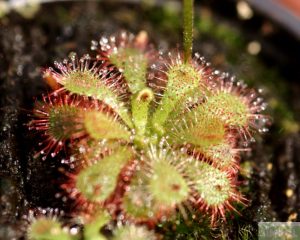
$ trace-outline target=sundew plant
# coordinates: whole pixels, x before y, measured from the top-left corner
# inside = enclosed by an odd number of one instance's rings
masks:
[[[54,91],[43,96],[41,101],[37,102],[33,112],[34,117],[29,124],[30,130],[37,132],[41,138],[35,157],[42,160],[57,159],[58,153],[62,151],[69,157],[61,161],[70,165],[69,169],[64,172],[67,180],[61,183],[61,191],[75,202],[71,221],[81,227],[75,229],[62,221],[58,215],[33,217],[27,231],[28,239],[67,239],[162,239],[162,235],[156,231],[157,225],[172,219],[179,213],[185,219],[191,215],[210,220],[210,227],[215,227],[237,211],[235,206],[247,204],[247,200],[238,190],[238,180],[241,152],[249,150],[249,142],[253,141],[253,132],[267,132],[266,124],[269,120],[261,112],[267,107],[257,92],[228,74],[215,70],[197,52],[192,56],[192,1],[186,0],[184,4],[184,51],[176,50],[161,52],[150,43],[146,32],[142,31],[135,36],[127,32],[122,32],[110,37],[103,37],[98,41],[92,41],[91,53],[81,56],[71,53],[68,59],[54,63],[54,67],[44,70],[43,77]]]

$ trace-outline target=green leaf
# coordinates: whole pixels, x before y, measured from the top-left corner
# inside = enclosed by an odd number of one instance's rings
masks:
[[[142,226],[128,225],[124,225],[126,226],[122,226],[117,229],[114,232],[113,240],[157,240],[158,238],[156,237],[154,232],[147,229],[146,227]]]
[[[42,217],[33,221],[33,223],[29,226],[27,234],[29,239],[32,240],[70,240],[75,239],[68,232],[64,231],[60,223],[55,219],[51,218]]]
[[[80,117],[80,112],[81,112],[79,108],[72,106],[64,105],[60,105],[62,106],[52,106],[49,110],[49,134],[56,139],[68,139],[70,138],[77,133],[83,130],[82,128],[78,128],[78,125]]]
[[[125,214],[131,218],[139,220],[148,220],[156,216],[160,211],[159,204],[155,203],[152,197],[146,184],[150,181],[145,175],[144,172],[138,172],[132,179],[128,189],[125,194],[122,203],[122,207],[125,212]]]
[[[198,147],[203,148],[208,148],[212,146],[217,145],[223,142],[225,138],[225,130],[224,123],[219,119],[211,115],[207,115],[205,111],[200,111],[201,108],[185,113],[185,115],[175,121],[172,126],[169,127],[170,137],[170,142],[177,144],[191,144]]]
[[[133,153],[131,149],[127,147],[120,147],[111,154],[112,155],[107,156],[102,159],[97,159],[97,162],[92,165],[87,167],[80,171],[80,172],[76,179],[76,187],[87,200],[93,202],[100,202],[104,201],[112,194],[116,187],[118,182],[118,178],[121,171],[132,158],[133,157]]]
[[[186,63],[187,64],[181,64],[175,65],[170,67],[167,73],[168,82],[162,99],[159,105],[154,113],[152,117],[152,126],[158,133],[163,134],[164,132],[164,125],[169,116],[171,112],[181,110],[181,105],[186,103],[189,97],[195,95],[202,95],[203,90],[201,86],[201,76],[197,70],[190,64]]]
[[[107,104],[115,110],[129,127],[132,127],[132,123],[128,111],[125,107],[123,102],[120,101],[118,95],[113,87],[109,86],[107,82],[113,78],[117,78],[117,76],[110,76],[108,72],[105,76],[101,76],[93,71],[88,69],[76,69],[71,71],[66,75],[64,75],[61,81],[66,89],[72,93],[74,93],[86,96],[90,96],[102,101]],[[118,82],[118,79],[113,80]]]
[[[207,115],[212,117],[219,118],[225,125],[229,126],[242,127],[247,126],[250,112],[247,104],[238,96],[231,93],[225,92],[220,92],[216,94],[209,96],[206,102],[198,108],[202,112],[203,112]]]
[[[106,139],[106,140],[117,139],[127,140],[129,143],[131,134],[130,133],[127,129],[114,118],[106,113],[101,112],[97,111],[86,111],[84,114],[84,122],[85,128],[91,137],[97,140]]]
[[[162,160],[154,161],[152,165],[152,176],[149,182],[149,191],[153,196],[154,199],[160,204],[168,207],[172,207],[184,201],[188,198],[189,191],[189,187],[186,181],[176,168],[166,161]]]
[[[132,110],[133,122],[135,126],[136,136],[136,140],[140,141],[140,144],[143,145],[143,142],[145,138],[146,129],[148,121],[149,109],[149,105],[154,98],[154,95],[151,89],[147,88],[144,88],[144,89],[132,96]]]
[[[194,187],[206,204],[211,207],[221,205],[225,203],[225,201],[229,199],[232,189],[230,181],[226,173],[212,166],[207,163],[198,161],[199,160],[195,160],[187,166],[187,170],[186,172],[188,176],[193,182]]]
[[[118,67],[123,74],[132,93],[134,94],[146,87],[146,75],[147,71],[148,63],[146,56],[137,49],[128,47],[126,48],[119,48],[117,52],[110,55],[109,58],[112,63]]]
[[[106,236],[105,238],[100,232],[100,229],[110,221],[111,219],[110,215],[105,211],[103,210],[99,210],[95,212],[97,213],[92,213],[93,215],[92,220],[85,224],[84,227],[84,238],[90,240],[106,240]]]

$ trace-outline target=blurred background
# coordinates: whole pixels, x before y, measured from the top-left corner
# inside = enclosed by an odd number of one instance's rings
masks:
[[[36,162],[32,158],[35,145],[30,134],[24,125],[28,120],[27,113],[34,105],[34,98],[48,90],[41,78],[42,69],[52,65],[55,60],[61,61],[72,51],[82,54],[90,52],[91,40],[99,40],[101,36],[113,34],[120,30],[125,30],[135,33],[146,29],[152,42],[162,50],[180,48],[182,44],[182,11],[181,1],[170,0],[104,0],[100,1],[0,0],[0,154],[0,239],[22,238],[26,229],[26,223],[23,216],[36,207],[51,207],[68,212],[68,202],[61,202],[55,198],[60,182],[52,178],[60,179],[59,164],[54,162]],[[206,58],[215,68],[235,75],[252,87],[262,89],[262,95],[269,106],[267,112],[274,122],[268,132],[254,144],[254,152],[243,155],[241,177],[243,183],[240,187],[251,201],[250,206],[241,212],[243,217],[230,228],[225,230],[235,237],[239,234],[239,229],[249,226],[255,230],[258,221],[300,221],[300,130],[300,0],[250,0],[246,1],[224,0],[195,0],[194,49]],[[189,232],[191,227],[179,230]]]

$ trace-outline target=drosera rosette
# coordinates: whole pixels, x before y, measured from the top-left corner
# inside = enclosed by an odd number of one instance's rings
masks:
[[[145,226],[153,229],[161,222],[167,221],[178,213],[185,217],[190,214],[210,218],[212,226],[226,220],[228,214],[235,212],[236,205],[245,203],[246,199],[239,193],[238,180],[241,152],[250,150],[248,142],[253,140],[253,133],[256,129],[263,133],[268,119],[261,113],[266,106],[257,93],[225,74],[218,73],[197,53],[194,58],[185,59],[179,50],[163,54],[148,43],[147,35],[143,32],[135,36],[124,32],[92,44],[93,53],[80,58],[72,54],[69,60],[55,63],[55,70],[51,68],[45,71],[44,77],[54,89],[53,93],[43,99],[34,110],[35,117],[29,125],[44,137],[41,153],[55,157],[61,149],[66,149],[66,154],[72,166],[64,172],[68,179],[60,184],[68,197],[75,200],[73,216],[95,216],[92,211],[100,209],[108,212],[112,222],[119,222],[125,225],[123,231],[111,229],[117,236],[140,230]],[[83,225],[91,224],[92,220],[84,220]]]

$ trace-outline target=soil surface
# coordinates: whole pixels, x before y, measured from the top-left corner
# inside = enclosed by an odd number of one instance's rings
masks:
[[[62,60],[72,51],[82,54],[89,52],[91,40],[97,40],[103,35],[109,35],[123,29],[136,33],[145,29],[154,43],[162,49],[173,48],[181,41],[180,5],[175,3],[161,6],[90,2],[86,3],[55,3],[42,5],[37,13],[28,19],[13,11],[0,19],[0,193],[0,239],[24,239],[28,222],[27,218],[29,210],[39,208],[44,209],[49,208],[64,211],[67,215],[71,212],[69,199],[57,198],[59,186],[64,179],[59,169],[64,166],[57,160],[36,161],[32,156],[38,144],[38,139],[25,127],[36,97],[49,91],[41,78],[42,69],[51,65],[56,60]],[[250,200],[248,208],[241,209],[242,216],[228,221],[231,227],[224,227],[223,231],[233,239],[238,239],[242,229],[250,228],[255,239],[258,221],[300,221],[300,143],[299,124],[300,114],[299,53],[299,41],[272,22],[257,14],[249,21],[239,21],[234,2],[229,1],[225,9],[220,1],[203,1],[205,5],[197,6],[195,24],[195,48],[218,68],[235,74],[246,81],[249,85],[264,89],[264,96],[269,103],[268,113],[274,121],[269,132],[252,144],[253,152],[243,155],[241,181],[241,189]],[[254,56],[246,52],[251,41],[259,41],[261,48],[259,54]],[[182,228],[180,233],[176,233],[178,239],[193,235],[194,228]]]

